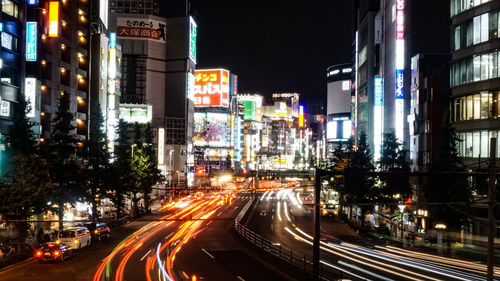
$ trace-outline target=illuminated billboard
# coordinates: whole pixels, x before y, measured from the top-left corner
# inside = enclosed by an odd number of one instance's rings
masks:
[[[164,152],[165,136],[165,129],[163,128],[158,128],[158,165],[163,165],[164,163],[164,156],[165,150]]]
[[[194,107],[229,107],[229,71],[222,69],[207,69],[205,70],[196,70],[195,73],[194,100]]]
[[[375,159],[379,159],[381,154],[382,146],[383,122],[382,114],[383,110],[383,93],[382,78],[378,76],[374,78],[374,118],[373,122],[374,126],[374,155]]]
[[[349,117],[345,116],[340,117],[335,117],[331,119],[331,120],[327,122],[327,142],[345,142],[349,140],[352,136],[352,122]]]
[[[49,37],[57,37],[58,35],[59,14],[59,2],[57,1],[50,1],[49,4]]]
[[[304,127],[304,108],[301,104],[301,106],[299,106],[299,118],[298,123],[299,127]]]
[[[193,18],[191,17],[188,19],[190,20],[189,31],[189,57],[196,65],[197,61],[197,25]]]
[[[193,144],[199,147],[230,147],[231,145],[230,136],[231,138],[230,131],[229,115],[222,113],[217,113],[195,112],[194,115]]]
[[[165,22],[152,19],[136,18],[130,18],[118,17],[116,25],[117,25],[117,37],[120,38],[140,40],[148,40],[161,43],[166,43],[166,24]]]
[[[0,102],[0,116],[6,117],[10,117],[10,102],[1,100],[3,101]]]
[[[99,3],[99,17],[101,20],[105,28],[109,27],[108,26],[108,6],[109,8],[108,0],[100,0]]]
[[[25,78],[25,99],[29,110],[27,110],[26,116],[30,118],[31,118],[35,117],[35,113],[37,108],[36,106],[37,88],[37,82],[36,78]]]
[[[37,23],[35,22],[26,22],[26,61],[36,61],[37,59]]]
[[[244,107],[244,114],[243,119],[247,121],[255,121],[256,119],[256,106],[255,101],[245,100],[240,102]]]
[[[233,96],[238,95],[238,77],[239,76],[232,74],[230,76],[230,95]]]
[[[396,72],[395,99],[395,131],[397,139],[402,142],[404,141],[404,72],[405,63],[404,40],[404,16],[405,0],[396,0],[396,38],[395,63]]]
[[[151,122],[152,118],[152,105],[140,104],[120,104],[120,113],[119,118],[124,121],[128,123],[146,123]]]
[[[240,104],[244,104],[245,108],[245,113],[247,117],[244,117],[245,120],[249,120],[261,122],[262,121],[263,111],[262,105],[263,101],[263,97],[259,95],[239,95],[238,97],[238,101]],[[245,101],[252,102],[252,108],[248,110]],[[250,112],[251,109],[251,115],[253,117],[249,117],[248,113]]]

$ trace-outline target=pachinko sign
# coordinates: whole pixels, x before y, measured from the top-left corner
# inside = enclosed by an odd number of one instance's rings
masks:
[[[222,69],[207,69],[205,70],[196,70],[195,74],[194,97],[194,106],[199,107],[229,107],[229,71]]]

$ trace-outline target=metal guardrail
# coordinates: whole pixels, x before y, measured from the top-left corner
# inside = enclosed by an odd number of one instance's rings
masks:
[[[272,255],[279,258],[284,261],[300,269],[312,274],[313,270],[312,260],[309,259],[305,256],[300,256],[293,252],[293,249],[283,246],[279,243],[274,242],[258,234],[246,227],[241,223],[242,218],[243,218],[252,204],[256,199],[248,202],[240,212],[235,219],[235,228],[239,234],[243,237],[248,241],[256,246]]]

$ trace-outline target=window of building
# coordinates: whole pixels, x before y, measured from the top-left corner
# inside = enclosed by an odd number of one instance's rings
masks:
[[[490,39],[497,38],[498,36],[498,12],[494,11],[496,12],[491,12],[489,18],[489,37]]]
[[[477,44],[481,42],[481,17],[479,16],[477,16],[473,18],[473,44]]]
[[[479,157],[480,153],[480,139],[481,135],[479,131],[477,131],[472,133],[472,157],[476,157],[475,158]]]
[[[480,70],[481,72],[481,57],[480,55],[476,55],[474,56],[473,57],[473,81],[480,81],[481,79]],[[463,83],[455,83],[459,85]]]
[[[461,48],[461,26],[457,26],[455,29],[454,36],[454,50],[457,50]]]
[[[477,94],[473,96],[473,119],[478,120],[476,119],[480,119],[481,113],[480,115],[481,109],[481,99],[480,94]]]
[[[17,38],[9,33],[3,32],[1,34],[1,43],[2,47],[6,48],[10,50],[15,51],[17,50]]]
[[[481,42],[485,42],[489,40],[489,15],[490,14],[486,13],[480,16],[481,20],[481,28],[480,26],[481,33],[480,37]]]
[[[2,12],[11,16],[18,18],[18,5],[12,1],[10,0],[2,0]]]
[[[358,58],[358,63],[360,66],[366,61],[367,57],[367,49],[366,45],[363,47],[362,47],[359,53]]]

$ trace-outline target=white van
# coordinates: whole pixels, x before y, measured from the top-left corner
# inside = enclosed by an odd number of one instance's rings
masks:
[[[79,249],[90,245],[91,241],[91,236],[90,232],[87,227],[77,227],[75,228],[70,228],[60,231],[59,230],[58,238],[59,242],[64,243],[69,246],[73,249]]]

